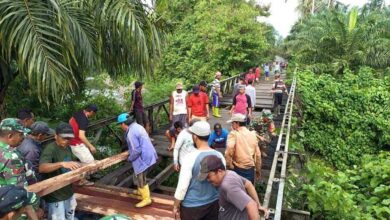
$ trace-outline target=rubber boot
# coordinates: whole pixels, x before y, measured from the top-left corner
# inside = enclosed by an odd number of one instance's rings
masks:
[[[146,185],[142,188],[139,188],[140,194],[141,192],[142,201],[136,204],[135,207],[140,208],[144,207],[151,204],[152,203],[150,195],[149,187],[150,186]]]
[[[216,117],[215,111],[215,107],[212,107],[212,115]]]
[[[215,109],[215,115],[213,116],[220,118],[221,118],[221,115],[219,113],[219,108],[217,107],[213,108]]]

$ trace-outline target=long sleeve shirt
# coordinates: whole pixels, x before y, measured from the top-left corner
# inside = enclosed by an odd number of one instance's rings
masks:
[[[259,173],[261,169],[261,154],[258,145],[258,140],[255,131],[251,131],[243,126],[238,128],[238,130],[234,130],[229,133],[227,141],[227,148],[225,152],[225,156],[227,167],[231,168],[238,167],[244,169],[248,169],[252,167],[255,167],[256,172]]]
[[[129,151],[129,155],[128,159],[132,164],[135,174],[137,175],[141,173],[151,166],[156,163],[158,157],[155,149],[145,129],[140,125],[134,122],[128,128],[125,135],[125,139],[128,146]]]
[[[192,136],[188,131],[187,129],[183,129],[179,134],[175,143],[173,154],[174,162],[174,164],[176,164],[180,163],[180,165],[183,165],[185,156],[196,149],[195,149],[193,141]]]

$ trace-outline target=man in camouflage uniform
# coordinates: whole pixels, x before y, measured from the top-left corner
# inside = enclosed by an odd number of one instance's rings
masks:
[[[271,142],[271,138],[276,135],[275,130],[275,126],[273,120],[273,116],[271,112],[266,110],[263,110],[261,117],[258,117],[251,121],[251,123],[249,127],[250,130],[255,130],[257,134],[258,139],[260,140],[259,142],[259,146],[262,153],[262,156],[265,157],[267,156],[265,152],[268,147],[269,143]]]
[[[25,133],[29,133],[29,129],[26,129],[22,124],[20,120],[15,118],[7,118],[0,122],[0,188],[8,185],[12,185],[22,187],[28,187],[27,178],[35,178],[34,172],[28,167],[28,165],[21,155],[15,148],[23,141]],[[35,195],[33,195],[34,200],[30,203],[37,207],[39,202],[39,198]]]
[[[0,124],[0,187],[4,185],[16,185],[24,187],[28,186],[26,178],[34,175],[33,171],[29,169],[28,165],[23,158],[20,153],[16,148],[24,139],[24,133],[28,133],[30,131],[28,129],[24,128],[19,119],[13,118],[8,118],[3,120]]]

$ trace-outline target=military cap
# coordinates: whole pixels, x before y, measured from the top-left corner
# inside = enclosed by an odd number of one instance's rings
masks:
[[[24,133],[29,133],[30,131],[30,129],[24,127],[20,120],[16,118],[7,118],[3,120],[2,120],[0,124],[0,130],[4,131],[8,130],[9,131],[16,131]]]

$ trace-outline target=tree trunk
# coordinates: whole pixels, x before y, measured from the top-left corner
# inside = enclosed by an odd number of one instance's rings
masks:
[[[315,7],[315,0],[312,0],[312,3],[311,14],[314,15]]]
[[[5,100],[5,96],[7,88],[8,87],[1,87],[0,90],[0,120],[4,119],[6,117]]]

